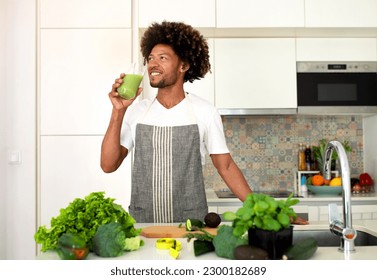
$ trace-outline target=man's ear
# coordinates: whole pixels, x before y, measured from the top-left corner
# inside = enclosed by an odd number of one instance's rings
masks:
[[[191,66],[187,63],[183,62],[181,66],[181,72],[186,72],[190,67]]]

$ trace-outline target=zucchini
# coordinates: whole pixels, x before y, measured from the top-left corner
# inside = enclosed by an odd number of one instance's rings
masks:
[[[186,222],[186,231],[194,231],[198,229],[199,228],[204,228],[204,222],[198,219],[187,219]]]
[[[299,241],[288,248],[284,254],[282,255],[283,260],[304,260],[308,259],[313,256],[316,251],[318,248],[318,244],[316,240],[317,239],[311,238],[313,237],[309,237]]]
[[[215,251],[215,248],[212,242],[211,241],[199,240],[194,240],[193,245],[194,251],[194,255],[197,256],[210,252]]]

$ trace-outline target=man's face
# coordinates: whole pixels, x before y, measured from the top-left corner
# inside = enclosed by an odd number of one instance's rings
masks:
[[[169,45],[161,44],[157,44],[152,50],[148,58],[148,73],[150,81],[150,86],[158,88],[163,88],[175,85],[180,79],[183,83],[184,72],[182,70],[183,63],[180,59],[175,53],[173,49]]]

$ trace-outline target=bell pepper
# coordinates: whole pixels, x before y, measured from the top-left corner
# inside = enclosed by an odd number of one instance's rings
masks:
[[[81,260],[86,259],[87,256],[89,252],[89,249],[84,239],[79,236],[79,235],[72,233],[64,233],[59,237],[57,247],[57,252],[60,258],[64,260]]]
[[[373,181],[372,179],[368,173],[362,173],[360,176],[360,185],[365,186],[369,186],[373,185]]]

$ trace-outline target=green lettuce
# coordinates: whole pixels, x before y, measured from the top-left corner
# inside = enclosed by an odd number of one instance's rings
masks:
[[[99,226],[105,224],[112,222],[117,222],[122,225],[127,238],[138,236],[142,230],[134,228],[135,220],[121,205],[114,203],[115,198],[105,198],[104,192],[94,192],[91,193],[83,199],[79,198],[74,199],[66,208],[62,208],[59,215],[51,219],[51,227],[47,228],[44,224],[38,228],[34,236],[36,243],[42,245],[41,250],[43,252],[57,248],[58,240],[63,233],[75,233],[82,237],[87,243],[92,251],[92,240]]]

